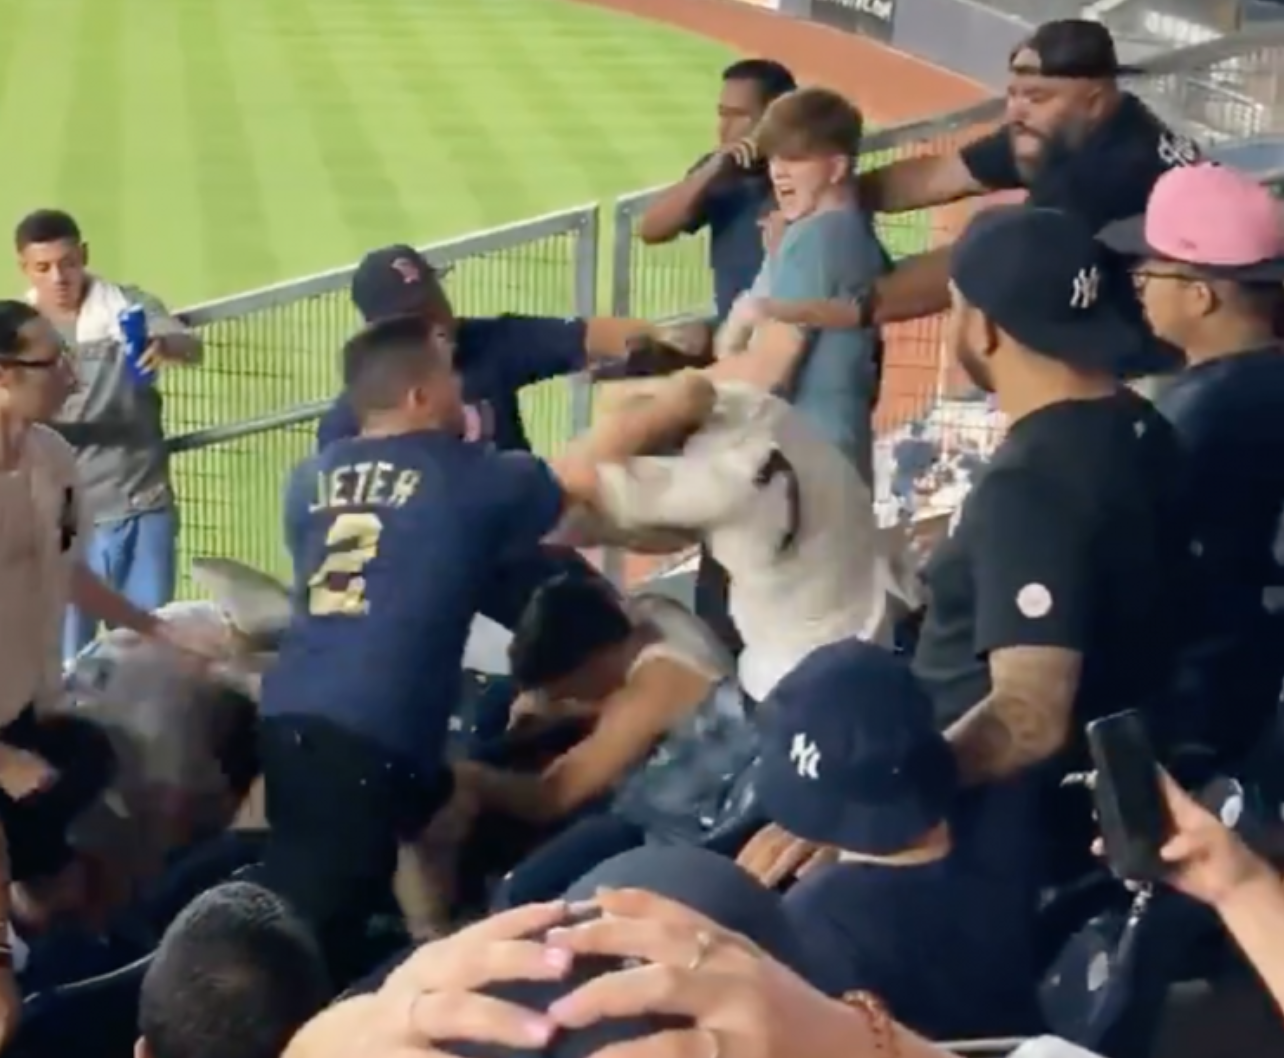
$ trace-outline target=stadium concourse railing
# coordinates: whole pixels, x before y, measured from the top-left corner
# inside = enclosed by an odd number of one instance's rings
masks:
[[[336,388],[336,352],[356,322],[346,294],[351,266],[195,307],[183,313],[208,343],[205,366],[199,371],[175,373],[165,381],[167,423],[183,517],[182,554],[219,553],[283,575],[280,493],[285,471],[310,448],[313,424]],[[599,308],[599,290],[606,290],[605,309],[612,315],[663,318],[707,313],[712,301],[706,242],[701,236],[655,248],[636,238],[636,221],[659,189],[622,196],[601,222],[596,203],[423,248],[434,263],[453,266],[447,287],[460,313],[520,312],[556,316],[593,315]],[[1279,169],[1277,138],[1284,133],[1284,26],[1272,25],[1149,58],[1128,84],[1181,133],[1251,169]],[[940,318],[888,328],[888,364],[878,422],[884,432],[919,417],[962,385],[943,354]],[[898,157],[948,150],[994,127],[1003,115],[1003,100],[991,99],[966,109],[874,132],[868,138],[862,165],[882,165]],[[592,404],[586,382],[575,380],[546,383],[524,395],[523,408],[535,446],[546,453],[589,422]],[[951,239],[974,207],[952,206],[880,219],[887,244],[899,257]]]

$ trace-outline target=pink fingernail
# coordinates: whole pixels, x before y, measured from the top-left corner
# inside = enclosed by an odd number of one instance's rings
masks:
[[[559,971],[564,971],[570,966],[572,959],[571,954],[563,949],[555,947],[545,947],[543,955],[544,960],[548,966]]]
[[[547,1043],[553,1034],[554,1026],[544,1018],[532,1017],[525,1021],[525,1032],[532,1043],[541,1044]]]

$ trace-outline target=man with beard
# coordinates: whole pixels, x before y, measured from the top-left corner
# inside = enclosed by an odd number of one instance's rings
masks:
[[[1147,337],[1139,322],[1117,307],[1132,295],[1106,268],[1104,252],[1083,222],[1059,211],[1007,205],[975,218],[953,250],[951,342],[960,364],[975,383],[994,395],[1011,428],[925,569],[929,601],[911,667],[929,693],[958,760],[965,800],[973,794],[973,812],[962,812],[988,862],[1037,886],[1047,878],[1036,834],[1057,834],[1058,851],[1087,849],[1091,836],[1086,805],[1077,814],[1052,803],[1047,789],[1083,759],[1077,733],[1089,719],[1125,709],[1152,707],[1171,681],[1191,557],[1190,521],[1181,499],[1185,466],[1173,428],[1150,404],[1115,382],[1116,367]],[[816,849],[768,827],[742,853],[742,863],[761,876],[787,877],[813,859]],[[992,784],[1003,784],[1007,796],[983,798]]]
[[[1164,171],[1199,160],[1198,146],[1170,129],[1135,96],[1122,90],[1117,79],[1131,71],[1120,64],[1108,28],[1088,20],[1070,19],[1046,22],[1012,53],[1005,125],[951,153],[905,158],[861,175],[859,182],[860,202],[871,211],[903,214],[997,191],[1026,190],[1029,205],[1061,209],[1076,214],[1094,230],[1143,211],[1152,186]],[[949,247],[941,247],[908,259],[866,291],[849,291],[849,301],[767,302],[761,312],[781,321],[835,328],[891,323],[928,316],[948,308]]]

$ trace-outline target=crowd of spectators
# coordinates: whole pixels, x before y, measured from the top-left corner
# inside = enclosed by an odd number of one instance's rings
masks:
[[[674,329],[637,320],[458,319],[439,270],[403,244],[372,251],[354,272],[351,297],[366,323],[342,349],[343,389],[319,426],[315,451],[283,483],[290,584],[214,559],[195,569],[214,601],[173,604],[175,517],[150,367],[198,360],[201,345],[150,296],[91,274],[82,233],[66,214],[44,210],[21,221],[14,242],[32,293],[0,304],[0,818],[3,834],[0,1051],[35,1058],[339,1058],[348,1055],[591,1055],[619,1058],[943,1058],[959,1040],[1030,1058],[1150,1054],[1179,982],[1205,980],[1204,1021],[1233,1033],[1217,1002],[1247,996],[1271,1015],[1233,1054],[1279,1051],[1284,990],[1284,885],[1271,858],[1278,845],[1284,565],[1284,365],[1276,327],[1284,294],[1284,218],[1271,194],[1245,174],[1210,164],[1121,86],[1112,40],[1098,23],[1047,23],[1012,54],[1007,125],[952,154],[919,157],[854,176],[864,123],[853,103],[761,59],[733,64],[722,80],[718,147],[653,204],[640,230],[653,243],[709,227],[718,319]],[[1095,853],[1086,723],[1127,711],[1141,715],[1155,750],[1154,787],[1164,806],[1163,880],[1119,879]],[[935,422],[875,441],[883,323],[945,310],[948,354],[974,385],[976,430],[945,434]],[[516,399],[525,384],[583,370],[628,392],[554,460],[531,454]],[[873,216],[1014,188],[1028,200],[979,211],[954,244],[893,265]],[[664,553],[700,548],[695,611],[660,593],[624,597],[579,554],[606,544]],[[479,614],[502,627],[503,657],[483,679],[464,673],[481,656]],[[142,309],[147,372],[118,321]],[[1162,373],[1152,401],[1128,383]]]

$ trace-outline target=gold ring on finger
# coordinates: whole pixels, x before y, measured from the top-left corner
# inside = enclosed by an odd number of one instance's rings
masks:
[[[695,935],[695,949],[690,960],[687,965],[686,969],[691,972],[697,971],[704,962],[713,943],[713,939],[709,931],[701,930]]]

